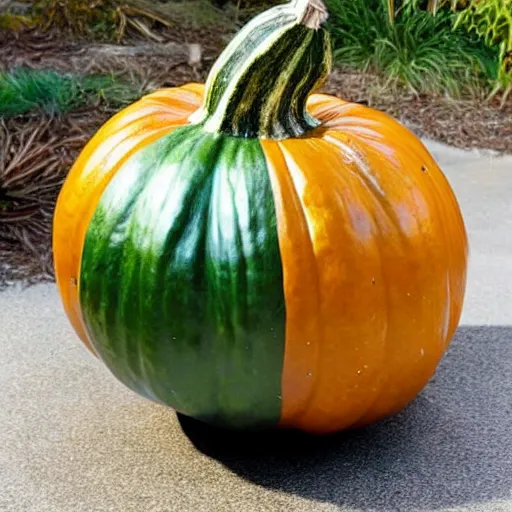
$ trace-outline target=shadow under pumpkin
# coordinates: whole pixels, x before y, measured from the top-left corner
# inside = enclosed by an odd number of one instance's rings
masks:
[[[297,495],[304,498],[370,511],[404,511],[426,509],[433,510],[512,498],[512,326],[464,326],[459,328],[449,350],[429,384],[414,402],[398,415],[365,428],[325,437],[313,437],[298,432],[240,433],[213,428],[192,419],[179,415],[179,421],[184,432],[198,450],[219,461],[239,476],[258,485]]]

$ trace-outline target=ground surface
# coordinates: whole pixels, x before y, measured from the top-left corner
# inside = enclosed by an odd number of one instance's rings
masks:
[[[54,285],[42,284],[23,291],[12,288],[0,295],[0,512],[117,512],[220,511],[254,512],[271,511],[443,511],[512,512],[512,201],[512,159],[461,152],[432,143],[428,145],[450,178],[463,208],[471,241],[471,259],[467,298],[461,326],[451,347],[430,384],[412,405],[397,417],[364,430],[323,440],[264,438],[223,437],[188,422],[179,423],[175,414],[136,396],[117,382],[77,341],[63,313]]]

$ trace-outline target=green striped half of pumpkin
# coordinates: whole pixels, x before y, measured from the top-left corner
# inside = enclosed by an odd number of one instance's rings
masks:
[[[199,126],[187,126],[178,129],[138,153],[116,175],[103,195],[88,229],[81,266],[80,297],[84,319],[98,354],[120,381],[142,395],[170,406],[183,413],[212,423],[243,427],[278,424],[281,407],[281,379],[284,351],[285,300],[274,205],[266,163],[259,141],[207,133]]]

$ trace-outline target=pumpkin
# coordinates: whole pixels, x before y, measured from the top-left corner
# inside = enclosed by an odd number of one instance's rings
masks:
[[[382,112],[316,92],[331,70],[330,39],[323,25],[327,15],[320,0],[299,0],[264,11],[241,29],[214,64],[205,85],[193,83],[153,92],[116,114],[92,137],[71,169],[58,198],[54,218],[54,258],[57,283],[69,320],[83,342],[123,384],[140,395],[204,422],[236,429],[292,428],[318,434],[358,427],[397,413],[417,395],[433,375],[458,325],[466,286],[467,237],[459,206],[447,179],[420,140],[401,124]]]

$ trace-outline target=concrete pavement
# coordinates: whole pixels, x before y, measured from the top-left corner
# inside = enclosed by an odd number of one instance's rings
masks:
[[[450,149],[434,143],[427,144],[453,184],[462,207],[471,240],[471,258],[467,297],[461,325],[453,343],[438,372],[419,398],[399,416],[363,430],[326,439],[284,438],[272,436],[246,439],[205,430],[190,420],[180,423],[173,412],[139,398],[120,384],[80,345],[65,318],[54,285],[41,285],[22,291],[14,288],[0,294],[0,512],[104,512],[231,511],[244,512],[293,511],[437,511],[512,512],[512,159]]]

